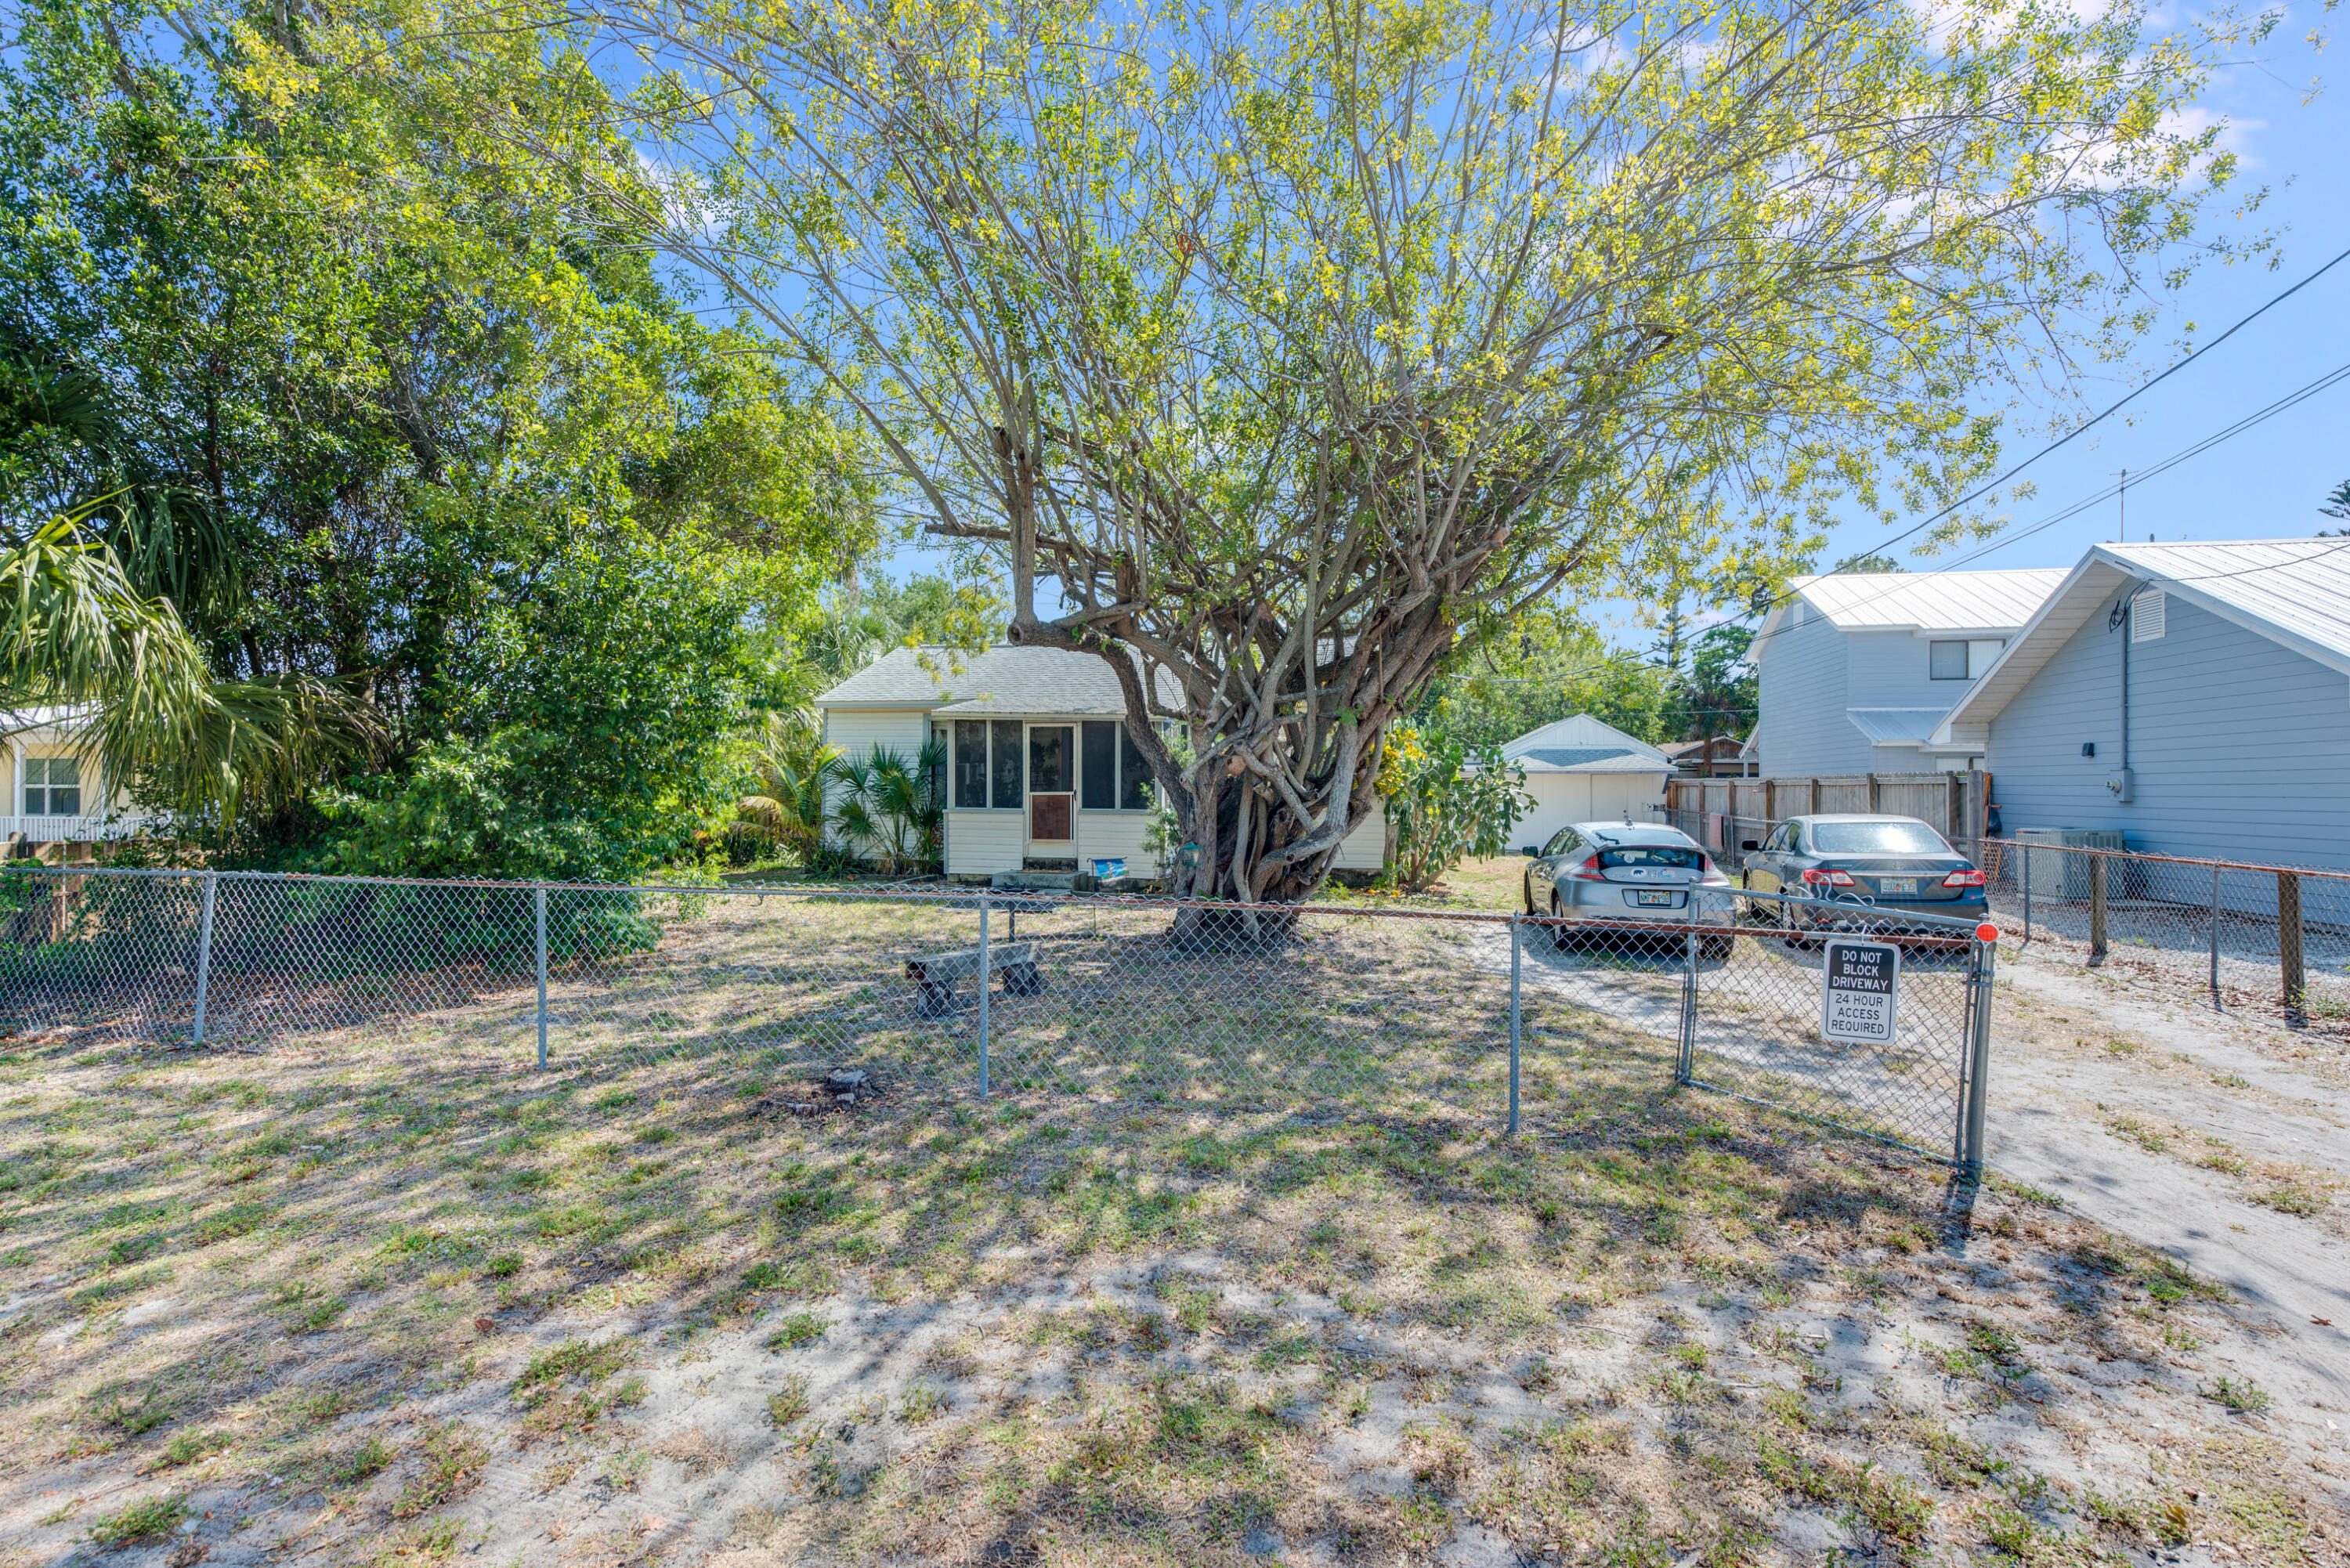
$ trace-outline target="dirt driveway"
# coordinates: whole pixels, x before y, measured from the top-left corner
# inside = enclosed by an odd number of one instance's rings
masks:
[[[2283,1031],[2172,1002],[2027,961],[2002,962],[1997,984],[1990,1116],[1991,1171],[2014,1185],[2059,1198],[2076,1213],[2231,1285],[2266,1328],[2261,1366],[2235,1368],[2278,1390],[2310,1443],[2337,1449],[2350,1425],[2350,1074]],[[1680,981],[1669,954],[1647,967],[1603,955],[1555,951],[1530,943],[1523,971],[1526,986],[1658,1038],[1677,1037]],[[1712,985],[1783,1002],[1753,955],[1743,954]],[[1476,954],[1481,968],[1507,970],[1508,938],[1494,932]]]

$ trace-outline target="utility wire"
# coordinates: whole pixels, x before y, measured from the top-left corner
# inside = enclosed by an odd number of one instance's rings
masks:
[[[2047,444],[1991,481],[1900,533],[1887,538],[1865,554],[1874,554],[1911,536],[1999,487],[2029,466],[2066,445],[2168,379],[2207,354],[2269,310],[2302,290],[2350,256],[2350,249],[2345,249],[2287,288],[2275,295],[2212,339],[2148,379],[2070,432]],[[1794,597],[1792,592],[1784,592],[1760,607],[1751,607],[1744,618],[1761,616]]]
[[[2132,482],[2140,484],[2350,378],[2350,364],[2345,364],[2217,432],[2198,441],[2144,470],[2134,471]],[[1962,567],[2013,542],[2032,535],[2115,497],[2122,487],[2113,483],[2026,528],[2005,534],[1977,550],[1927,573],[1900,575],[1912,582]],[[1871,596],[1843,607],[1848,610],[1860,607],[1909,586],[1909,582],[1891,582]],[[1767,636],[1757,636],[1750,646],[1748,659],[1767,640]],[[1792,592],[1772,601],[1773,607],[1794,597]]]

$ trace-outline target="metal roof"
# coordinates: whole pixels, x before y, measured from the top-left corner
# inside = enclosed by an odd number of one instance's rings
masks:
[[[1875,744],[1923,744],[1932,734],[1948,710],[1936,708],[1847,708],[1846,718]]]
[[[1933,737],[1939,743],[1978,734],[2092,616],[2106,612],[2113,597],[2141,586],[2158,587],[2336,671],[2350,674],[2350,539],[2294,538],[2272,540],[2095,545],[1947,715]]]
[[[994,713],[1047,716],[1123,716],[1124,700],[1115,670],[1098,655],[1053,649],[999,645],[976,651],[941,645],[896,649],[816,698],[818,708],[933,711],[968,716]],[[1158,699],[1166,707],[1181,706],[1180,687],[1170,673],[1158,670]]]
[[[1911,629],[1931,631],[2009,631],[2022,625],[2066,577],[2063,568],[1923,573],[1835,574],[1792,578],[1788,588],[1842,629]],[[1775,620],[1784,605],[1772,612]]]

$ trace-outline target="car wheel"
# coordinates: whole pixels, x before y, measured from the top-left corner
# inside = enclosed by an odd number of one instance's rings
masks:
[[[1570,925],[1561,924],[1553,928],[1555,948],[1560,951],[1574,950],[1581,946],[1581,936]],[[1551,901],[1551,912],[1554,919],[1565,920],[1564,908],[1555,893]]]
[[[1530,918],[1536,914],[1532,890],[1530,874],[1522,876],[1522,898],[1523,912]]]

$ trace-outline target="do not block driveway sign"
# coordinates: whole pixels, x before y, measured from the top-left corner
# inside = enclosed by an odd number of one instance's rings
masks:
[[[1894,943],[1831,940],[1825,946],[1821,1032],[1826,1040],[1855,1044],[1889,1045],[1895,1042],[1899,983],[1900,951]]]

